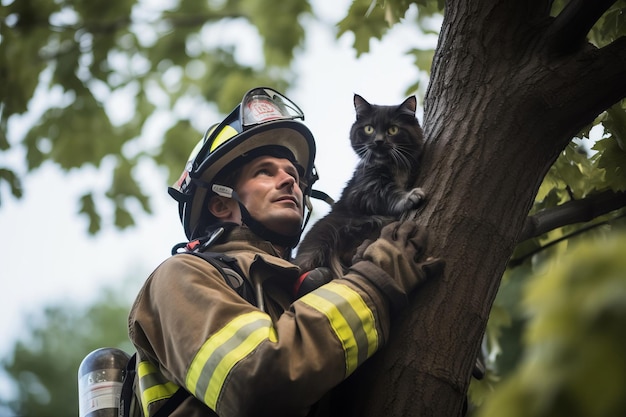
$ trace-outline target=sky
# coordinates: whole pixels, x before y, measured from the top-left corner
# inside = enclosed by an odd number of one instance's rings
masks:
[[[109,178],[91,168],[67,174],[48,164],[24,179],[25,193],[23,199],[15,200],[4,187],[0,209],[0,280],[4,287],[0,294],[0,360],[9,354],[16,339],[24,335],[23,329],[32,316],[48,305],[86,303],[94,299],[103,286],[120,284],[135,276],[136,287],[127,290],[136,294],[143,278],[170,254],[171,246],[185,239],[174,200],[168,197],[163,173],[148,165],[141,170],[142,184],[153,202],[154,214],[140,216],[135,227],[122,232],[109,228],[95,236],[88,236],[86,221],[78,215],[78,197],[84,188],[94,183],[106,185]],[[399,104],[406,98],[405,89],[419,77],[411,58],[404,55],[407,49],[428,45],[433,46],[437,39],[421,37],[416,29],[409,26],[395,28],[382,42],[372,41],[371,52],[358,59],[351,47],[352,37],[349,33],[338,40],[318,22],[313,22],[307,33],[306,52],[296,60],[297,84],[286,94],[304,110],[306,123],[316,137],[317,147],[316,165],[321,178],[315,186],[337,199],[357,160],[349,145],[348,132],[354,119],[353,94],[357,92],[373,104]],[[325,22],[335,22],[344,16],[350,1],[342,0],[333,2],[316,2],[315,7]],[[24,168],[23,154],[18,151],[0,154],[0,164]],[[317,202],[314,211],[317,217],[329,210],[325,203]],[[21,132],[28,121],[28,117],[14,124],[15,132]],[[4,384],[0,377],[0,393]]]

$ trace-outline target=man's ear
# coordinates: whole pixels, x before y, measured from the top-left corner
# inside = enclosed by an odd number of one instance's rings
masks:
[[[217,195],[211,197],[208,204],[208,208],[211,213],[218,219],[222,220],[229,219],[232,217],[235,201],[229,198]]]

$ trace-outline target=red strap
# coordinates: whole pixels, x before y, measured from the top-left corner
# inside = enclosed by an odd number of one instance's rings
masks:
[[[200,240],[193,240],[195,241],[191,241],[185,246],[186,250],[191,251],[189,252],[194,251],[195,248],[199,246],[200,242]]]
[[[308,271],[303,274],[296,280],[294,284],[293,291],[294,296],[297,295],[300,288],[303,282],[311,271]]]

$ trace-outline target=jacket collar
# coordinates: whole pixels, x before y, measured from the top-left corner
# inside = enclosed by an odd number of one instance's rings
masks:
[[[236,226],[230,230],[219,240],[217,244],[211,246],[209,250],[222,253],[234,252],[254,254],[254,258],[262,258],[264,263],[269,265],[273,265],[287,269],[297,269],[299,268],[288,260],[282,258],[279,250],[270,242],[261,238],[245,226]]]

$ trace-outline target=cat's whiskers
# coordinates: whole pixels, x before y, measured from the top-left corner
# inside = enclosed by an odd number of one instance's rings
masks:
[[[399,170],[407,171],[411,170],[415,163],[416,157],[409,153],[402,148],[410,148],[408,147],[398,146],[391,149],[390,156],[393,160],[395,166],[399,168]]]
[[[397,144],[396,147],[398,151],[402,153],[405,157],[414,162],[419,162],[419,155],[416,151],[416,146],[414,143],[405,143],[401,144]],[[417,149],[421,150],[421,146]]]

